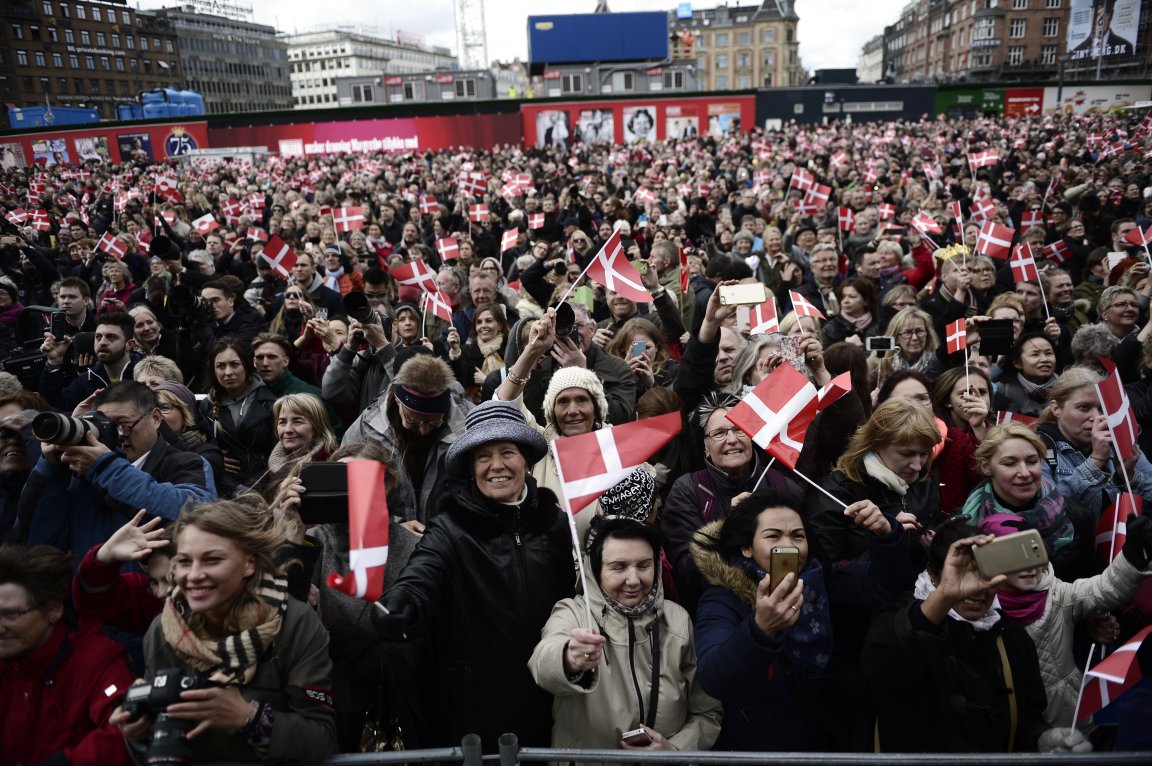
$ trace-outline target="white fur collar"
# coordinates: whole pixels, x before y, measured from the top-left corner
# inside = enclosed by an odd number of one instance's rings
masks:
[[[882,463],[878,455],[874,452],[868,452],[863,459],[863,465],[867,474],[901,496],[906,495],[908,488],[908,484]]]

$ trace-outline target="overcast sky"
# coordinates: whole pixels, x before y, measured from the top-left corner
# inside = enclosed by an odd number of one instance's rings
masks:
[[[251,0],[256,21],[273,25],[286,32],[318,30],[336,24],[358,24],[376,28],[388,36],[398,30],[424,37],[427,43],[448,47],[455,51],[453,0]],[[800,51],[803,65],[807,70],[855,67],[860,49],[865,42],[895,21],[906,0],[798,0]],[[527,15],[592,12],[597,4],[596,0],[484,0],[489,58],[505,60],[515,57],[527,58]],[[679,0],[607,0],[611,11],[666,10],[677,7]],[[145,9],[179,4],[173,0],[135,0]],[[718,3],[714,0],[692,3],[695,9],[715,7]],[[757,0],[746,0],[743,5],[755,5]]]

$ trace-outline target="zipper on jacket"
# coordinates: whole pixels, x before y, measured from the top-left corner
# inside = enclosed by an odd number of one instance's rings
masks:
[[[629,664],[633,685],[637,698],[639,713],[639,722],[643,723],[645,719],[645,707],[639,682],[636,672],[635,661],[635,644],[636,644],[633,618],[628,617],[629,655]]]

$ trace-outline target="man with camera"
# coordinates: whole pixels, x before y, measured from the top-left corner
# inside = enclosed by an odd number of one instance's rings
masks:
[[[74,364],[66,358],[72,342],[71,336],[59,338],[47,332],[40,351],[45,354],[46,364],[41,374],[39,393],[54,407],[64,410],[71,410],[97,391],[121,380],[131,378],[135,356],[130,350],[133,344],[135,320],[129,315],[121,312],[102,314],[97,321],[93,344],[94,361],[88,354],[77,353]],[[78,369],[85,370],[77,374]]]
[[[229,336],[235,336],[249,344],[261,332],[263,322],[260,315],[246,306],[241,307],[237,302],[238,294],[230,283],[230,279],[223,278],[207,282],[201,290],[201,299],[208,304],[212,320],[212,332],[217,340]]]
[[[194,453],[179,452],[158,435],[162,420],[155,393],[142,383],[130,381],[113,384],[94,397],[93,410],[80,418],[51,413],[42,414],[33,423],[33,433],[43,443],[42,454],[26,485],[22,508],[32,508],[28,526],[28,544],[49,544],[74,553],[77,563],[92,546],[104,542],[142,507],[150,514],[174,521],[187,503],[202,502],[216,498],[214,475],[206,460]]]

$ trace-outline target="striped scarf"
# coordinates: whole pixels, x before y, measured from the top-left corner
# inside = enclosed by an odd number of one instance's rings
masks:
[[[161,625],[165,640],[188,665],[208,676],[211,681],[221,685],[250,683],[260,658],[278,635],[288,603],[286,578],[265,576],[255,600],[249,599],[238,615],[240,624],[248,627],[219,641],[204,640],[187,625],[186,617],[191,613],[186,598],[179,587],[174,588],[169,599],[165,603],[161,618]]]

